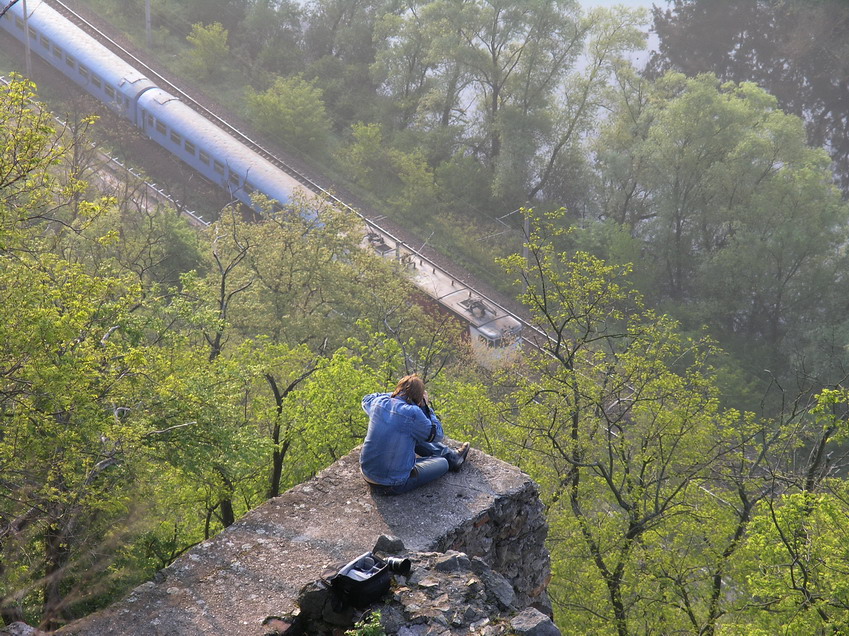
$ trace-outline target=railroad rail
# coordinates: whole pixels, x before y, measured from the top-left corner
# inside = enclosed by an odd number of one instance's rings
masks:
[[[367,228],[366,242],[384,256],[392,256],[411,265],[417,264],[420,273],[428,269],[432,279],[425,282],[420,274],[414,275],[414,282],[428,294],[466,320],[473,326],[483,311],[484,318],[490,312],[514,321],[523,328],[535,331],[529,323],[489,295],[479,291],[479,285],[466,282],[468,278],[455,275],[445,266],[422,253],[422,248],[416,249],[396,234],[368,217],[317,183],[315,179],[311,178],[281,159],[274,153],[214,112],[87,19],[62,0],[51,0],[50,6],[77,27],[100,43],[114,54],[131,64],[161,88],[176,96],[187,106],[223,130],[282,171],[309,191],[327,200],[340,209],[355,215]],[[460,299],[459,291],[467,294],[467,298]],[[494,319],[486,322],[494,323]]]

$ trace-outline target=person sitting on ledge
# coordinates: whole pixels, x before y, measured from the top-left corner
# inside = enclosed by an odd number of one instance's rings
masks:
[[[436,479],[450,470],[457,471],[461,468],[469,451],[469,442],[464,443],[458,451],[442,443],[444,435],[442,424],[432,409],[424,383],[415,373],[402,378],[392,393],[375,393],[364,396],[362,406],[369,418],[368,430],[360,455],[361,472],[374,491],[384,494],[402,494]]]

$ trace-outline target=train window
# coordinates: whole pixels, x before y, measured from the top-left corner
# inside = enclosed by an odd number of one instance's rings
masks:
[[[210,156],[205,151],[201,150],[199,152],[199,158],[204,164],[209,165],[210,163]]]
[[[244,188],[245,192],[249,195],[253,193],[256,189],[254,185],[247,181],[244,184]]]
[[[86,79],[90,78],[89,77],[89,72],[87,68],[84,65],[80,64],[78,68],[79,74]]]
[[[114,99],[115,97],[115,91],[113,87],[107,84],[104,88],[105,92],[109,98]]]
[[[182,137],[177,133],[173,131],[170,134],[170,138],[172,142],[178,145],[182,145]]]
[[[74,68],[76,64],[76,60],[72,56],[68,55],[67,54],[65,59],[66,63],[69,67]]]
[[[166,134],[166,129],[165,125],[161,121],[157,120],[155,125],[156,131],[163,135]]]
[[[101,88],[102,84],[102,82],[100,78],[96,75],[92,74],[91,77],[91,82],[95,87],[100,88]]]
[[[24,22],[20,17],[16,16],[15,17],[15,23],[18,28],[22,30],[24,29]],[[12,14],[7,14],[10,15]]]
[[[34,28],[30,27],[28,29],[29,36],[32,40],[36,40],[37,38],[37,33]]]
[[[54,46],[52,50],[54,57],[60,59],[63,57],[63,53],[62,49],[57,46]]]
[[[240,182],[239,177],[235,172],[231,172],[229,176],[229,179],[233,186],[238,187]]]
[[[186,139],[185,144],[185,149],[189,154],[194,155],[195,155],[196,151],[196,149],[193,143]]]
[[[154,128],[154,119],[152,115],[148,113],[145,114],[146,118],[146,124],[147,128],[151,129]]]
[[[501,338],[491,339],[483,336],[479,336],[479,340],[487,346],[491,348],[500,348],[504,344]]]
[[[50,40],[46,37],[42,35],[39,39],[40,44],[46,49],[49,50],[50,48]]]
[[[225,166],[219,162],[218,161],[214,161],[214,168],[215,172],[221,175],[225,175]]]

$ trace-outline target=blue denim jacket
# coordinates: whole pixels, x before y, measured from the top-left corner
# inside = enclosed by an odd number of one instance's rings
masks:
[[[441,423],[435,414],[431,411],[428,417],[423,409],[402,399],[391,397],[389,393],[376,393],[364,396],[361,405],[369,417],[368,431],[360,455],[361,471],[367,480],[377,484],[389,486],[404,484],[415,464],[415,447],[418,442],[439,441],[443,439],[444,434]]]

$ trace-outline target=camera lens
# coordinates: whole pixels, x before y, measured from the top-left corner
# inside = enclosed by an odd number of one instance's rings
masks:
[[[387,558],[386,561],[390,570],[403,576],[408,576],[411,570],[411,563],[410,559]]]

